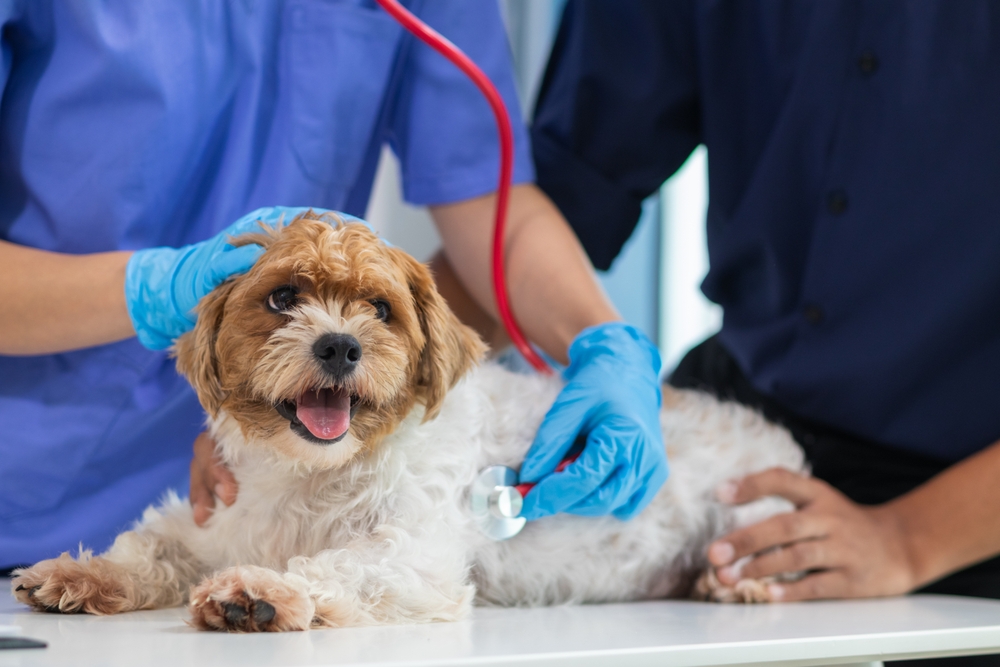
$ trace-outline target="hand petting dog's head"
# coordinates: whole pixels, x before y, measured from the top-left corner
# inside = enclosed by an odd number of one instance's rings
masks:
[[[474,332],[460,323],[437,292],[428,269],[401,250],[384,245],[370,229],[359,223],[345,224],[329,213],[322,216],[309,212],[279,230],[241,237],[236,243],[258,243],[267,249],[250,272],[218,287],[199,304],[196,328],[176,341],[177,366],[193,385],[203,406],[213,419],[234,419],[249,446],[269,448],[274,453],[312,468],[340,467],[360,452],[372,450],[421,401],[427,419],[435,416],[448,389],[481,358],[485,348]]]

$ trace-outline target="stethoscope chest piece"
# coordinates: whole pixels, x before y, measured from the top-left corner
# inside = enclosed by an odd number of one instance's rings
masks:
[[[519,533],[526,523],[526,519],[518,516],[522,507],[523,497],[515,487],[517,483],[517,473],[511,468],[504,466],[490,466],[481,471],[470,489],[470,501],[472,515],[477,526],[487,537],[498,541],[508,539]]]

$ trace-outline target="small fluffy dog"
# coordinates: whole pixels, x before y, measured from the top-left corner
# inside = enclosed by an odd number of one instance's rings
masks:
[[[788,508],[774,499],[735,509],[715,501],[714,489],[724,481],[775,466],[803,471],[803,455],[787,433],[748,410],[698,393],[665,389],[661,419],[672,475],[651,504],[633,521],[560,515],[532,522],[513,539],[496,543],[479,533],[470,516],[467,491],[481,467],[499,464],[517,467],[561,385],[557,379],[517,374],[481,360],[485,346],[446,307],[427,268],[397,248],[387,246],[366,227],[306,214],[283,228],[245,237],[239,243],[259,243],[267,250],[250,272],[220,286],[200,303],[197,327],[176,342],[177,365],[191,382],[209,417],[210,430],[241,488],[233,506],[218,507],[204,528],[196,527],[188,504],[171,495],[100,556],[67,554],[15,572],[12,586],[17,599],[39,610],[106,614],[189,604],[195,627],[231,631],[286,631],[315,627],[457,620],[467,616],[473,603],[517,606],[633,600],[697,594],[717,599],[763,599],[761,588],[748,581],[732,590],[705,576],[707,544],[728,531]]]

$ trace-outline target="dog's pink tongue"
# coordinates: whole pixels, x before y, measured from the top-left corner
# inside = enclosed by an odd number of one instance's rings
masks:
[[[296,415],[299,420],[315,437],[326,440],[336,438],[344,434],[348,430],[350,423],[350,396],[348,392],[342,389],[327,389],[317,391],[313,390],[307,391],[298,397]]]

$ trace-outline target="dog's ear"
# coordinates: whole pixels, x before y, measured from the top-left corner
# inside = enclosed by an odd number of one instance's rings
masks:
[[[192,385],[203,407],[211,417],[215,417],[226,397],[219,378],[219,367],[216,349],[216,342],[223,315],[226,302],[232,291],[234,283],[230,281],[219,286],[202,299],[197,306],[198,317],[194,329],[179,337],[174,345],[173,353],[177,360],[178,371],[185,376]]]
[[[460,322],[436,289],[433,277],[429,269],[401,250],[392,248],[398,262],[404,267],[425,341],[417,366],[417,384],[423,395],[425,407],[425,421],[436,416],[446,394],[467,371],[480,361],[486,351],[486,347],[475,331]]]

